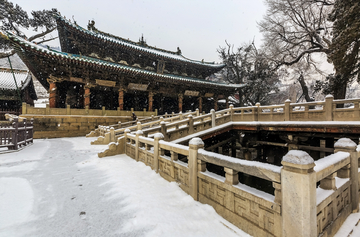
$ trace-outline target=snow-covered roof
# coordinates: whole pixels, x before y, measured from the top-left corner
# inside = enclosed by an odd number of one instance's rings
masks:
[[[14,75],[11,70],[9,69],[0,68],[0,89],[5,90],[15,90],[18,88],[17,87],[21,90],[25,88],[29,83],[31,80],[31,75],[29,71],[20,70],[16,70],[14,69]],[[15,74],[15,79],[14,81],[14,76]],[[15,83],[16,80],[16,85]]]
[[[121,38],[122,37],[113,36],[109,34],[104,33],[100,31],[96,31],[88,30],[76,24],[71,22],[60,15],[56,15],[56,18],[60,20],[70,26],[86,34],[96,37],[102,41],[106,41],[113,44],[114,43],[129,48],[133,50],[137,50],[141,52],[154,55],[160,57],[182,61],[188,63],[192,63],[213,68],[217,68],[222,69],[226,64],[216,64],[213,62],[206,62],[194,60],[189,59],[177,53],[153,47],[140,45],[135,42]]]
[[[176,75],[168,74],[161,74],[143,69],[136,68],[120,64],[110,62],[85,56],[56,51],[51,49],[45,48],[33,43],[26,40],[9,32],[6,32],[7,36],[17,44],[24,50],[23,46],[30,48],[40,53],[44,53],[54,58],[54,56],[59,58],[68,59],[76,61],[80,63],[89,64],[96,66],[106,67],[116,71],[127,72],[125,73],[140,75],[145,75],[148,77],[154,77],[165,80],[172,80],[184,82],[190,82],[198,84],[219,86],[224,88],[234,88],[234,89],[246,86],[243,84],[229,84],[216,82],[200,79],[195,78]]]

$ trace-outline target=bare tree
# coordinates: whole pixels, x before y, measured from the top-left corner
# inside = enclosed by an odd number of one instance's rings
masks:
[[[317,53],[325,54],[329,58],[332,51],[332,28],[333,24],[328,17],[332,11],[334,6],[333,0],[266,0],[268,7],[268,11],[264,18],[259,24],[260,30],[264,33],[265,43],[264,48],[268,50],[266,53],[269,59],[273,61],[277,68],[284,66],[292,66],[301,63],[306,64],[309,69],[311,67],[317,70],[317,63],[312,56]],[[333,88],[332,92],[335,98],[345,98],[346,87],[350,80],[345,79],[338,81],[331,81],[333,77],[328,77],[330,84],[337,84]],[[306,94],[307,89],[302,76],[299,81],[302,87],[305,96],[309,98]],[[337,65],[334,65],[337,72]]]
[[[269,94],[278,92],[277,82],[279,84],[279,78],[276,72],[272,69],[273,65],[264,57],[262,52],[256,48],[254,43],[250,44],[246,44],[234,50],[234,46],[226,42],[227,46],[218,48],[218,52],[223,62],[227,65],[221,72],[225,81],[235,84],[241,84],[246,83],[245,87],[241,89],[240,98],[240,106],[247,105],[255,105],[258,101],[262,104],[271,104]]]

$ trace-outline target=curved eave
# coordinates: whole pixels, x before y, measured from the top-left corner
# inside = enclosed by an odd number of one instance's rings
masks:
[[[57,19],[62,21],[67,26],[62,29],[64,31],[70,31],[69,27],[75,31],[88,36],[101,42],[108,44],[115,44],[121,47],[125,47],[126,49],[139,52],[141,54],[146,54],[150,56],[158,58],[162,58],[166,60],[172,60],[184,63],[194,64],[195,65],[204,67],[213,70],[220,70],[225,67],[225,64],[215,64],[209,63],[188,59],[182,56],[175,53],[171,53],[168,51],[156,49],[138,45],[134,42],[123,40],[120,37],[116,38],[97,32],[90,31],[75,24],[74,24],[60,16],[56,15]]]
[[[57,60],[61,63],[65,62],[74,64],[100,68],[102,69],[115,71],[121,73],[137,76],[143,76],[147,78],[156,79],[164,81],[180,82],[191,83],[196,84],[200,86],[211,86],[223,88],[228,90],[231,89],[235,90],[245,86],[242,84],[231,84],[219,83],[210,81],[202,80],[194,78],[167,74],[160,74],[150,71],[143,69],[135,68],[124,65],[109,62],[98,59],[94,59],[89,57],[72,54],[65,53],[47,49],[27,41],[21,38],[10,33],[8,33],[8,37],[23,50],[39,55]]]

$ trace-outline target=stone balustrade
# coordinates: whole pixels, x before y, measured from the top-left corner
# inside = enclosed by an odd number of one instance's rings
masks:
[[[140,129],[136,134],[130,134],[128,130],[125,134],[125,153],[132,158],[149,166],[167,180],[178,182],[181,188],[196,200],[213,206],[217,212],[229,221],[248,233],[255,236],[333,236],[350,213],[358,211],[359,195],[359,180],[358,165],[359,153],[356,144],[349,139],[341,138],[335,145],[335,153],[331,155],[315,161],[304,151],[292,150],[283,157],[282,167],[253,161],[243,160],[203,150],[203,141],[199,138],[193,138],[187,146],[164,141],[164,136],[160,133],[154,134],[153,138],[145,137]],[[238,172],[273,182],[274,194],[272,195],[239,183]],[[206,170],[207,163],[223,167],[226,176],[217,175]]]

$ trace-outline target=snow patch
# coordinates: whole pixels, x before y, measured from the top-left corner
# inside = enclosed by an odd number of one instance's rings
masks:
[[[189,145],[193,145],[198,146],[204,145],[204,143],[201,138],[197,137],[193,138],[192,138],[189,143]]]
[[[333,165],[338,162],[347,158],[350,154],[347,152],[337,152],[337,153],[329,155],[314,162],[315,164],[314,171],[317,172],[321,171],[328,167]]]
[[[29,221],[32,217],[31,212],[33,208],[34,194],[30,184],[25,178],[10,177],[0,178],[0,214],[3,218],[0,218],[0,229],[23,222]]]
[[[283,161],[295,164],[305,165],[309,164],[314,163],[314,161],[313,159],[307,152],[299,150],[290,150],[282,159]]]
[[[355,142],[348,138],[340,138],[334,145],[335,148],[353,148],[357,147],[357,144]]]

